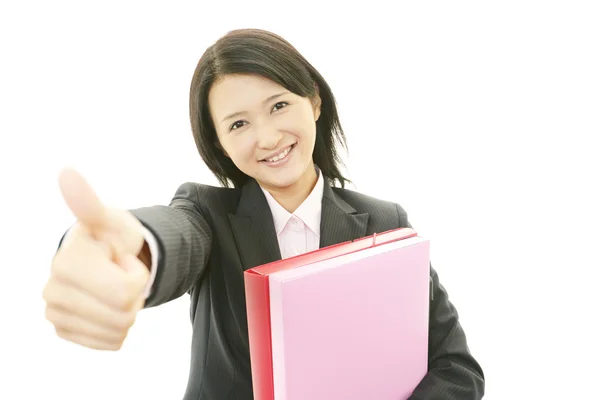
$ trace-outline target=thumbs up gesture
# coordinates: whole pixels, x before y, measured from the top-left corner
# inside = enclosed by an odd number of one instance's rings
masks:
[[[127,211],[104,206],[88,183],[74,170],[64,169],[59,176],[59,185],[65,201],[76,217],[77,221],[52,260],[51,275],[43,291],[43,297],[46,303],[46,317],[55,327],[57,334],[64,339],[90,348],[106,350],[119,350],[144,303],[144,291],[149,279],[149,269],[138,257],[143,247],[142,225],[134,215]]]

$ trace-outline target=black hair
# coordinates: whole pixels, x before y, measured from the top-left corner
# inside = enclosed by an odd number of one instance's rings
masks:
[[[257,29],[241,29],[231,31],[217,41],[207,49],[200,59],[194,73],[190,89],[190,118],[194,139],[199,152],[205,163],[223,186],[229,187],[232,182],[234,187],[240,187],[250,178],[236,167],[230,158],[225,155],[220,147],[208,103],[208,94],[216,80],[228,74],[254,74],[267,78],[299,96],[312,97],[318,94],[321,99],[321,112],[316,124],[316,138],[313,153],[313,161],[321,171],[324,177],[332,186],[338,181],[342,188],[348,180],[341,174],[342,161],[338,153],[338,144],[347,150],[347,144],[339,119],[335,99],[330,87],[318,71],[288,42],[274,33]]]

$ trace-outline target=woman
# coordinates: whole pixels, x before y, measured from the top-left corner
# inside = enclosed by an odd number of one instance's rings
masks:
[[[405,211],[397,204],[372,198],[343,188],[346,180],[342,173],[336,145],[346,145],[333,94],[323,77],[285,40],[271,33],[259,30],[238,30],[228,33],[205,51],[194,73],[190,94],[190,116],[195,142],[204,161],[224,187],[220,188],[187,182],[179,187],[169,207],[157,206],[130,210],[146,229],[146,245],[140,256],[152,268],[144,307],[155,307],[190,292],[193,329],[190,375],[185,399],[253,399],[243,278],[243,271],[258,265],[383,231],[410,226]],[[435,271],[431,269],[434,290],[430,310],[429,371],[413,394],[413,399],[481,399],[484,392],[484,377],[481,368],[469,352],[456,310],[449,301]]]

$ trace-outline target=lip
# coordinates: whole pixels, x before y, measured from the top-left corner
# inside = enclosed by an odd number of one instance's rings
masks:
[[[268,159],[270,159],[278,155],[283,152],[283,151],[289,147],[291,147],[295,146],[296,143],[293,143],[293,144],[282,147],[263,158],[264,159],[259,160],[260,162],[264,162]]]
[[[296,143],[295,143],[290,146],[284,147],[283,147],[277,152],[265,158],[271,158],[279,154],[286,149],[286,148],[291,147],[290,151],[288,153],[284,158],[274,162],[269,162],[264,159],[260,161],[259,162],[264,165],[271,167],[276,167],[281,165],[285,163],[289,160],[295,149],[296,145]]]

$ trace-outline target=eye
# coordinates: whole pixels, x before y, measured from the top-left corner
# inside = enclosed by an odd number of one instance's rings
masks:
[[[272,111],[276,111],[282,108],[283,108],[289,104],[286,102],[279,102],[275,104],[272,110]]]
[[[229,131],[230,131],[241,128],[242,127],[245,125],[245,121],[240,120],[235,122],[230,126]]]

